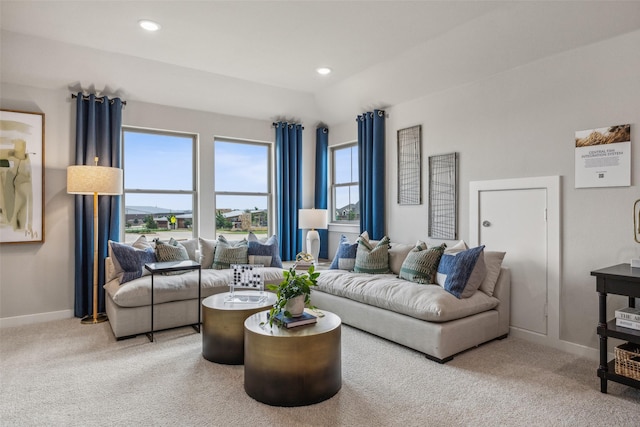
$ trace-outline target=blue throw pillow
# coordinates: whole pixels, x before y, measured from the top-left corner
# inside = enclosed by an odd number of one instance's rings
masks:
[[[122,275],[120,278],[120,284],[136,279],[142,276],[143,272],[144,264],[149,263],[156,262],[156,258],[154,250],[152,248],[140,249],[135,248],[129,245],[115,242],[111,242],[111,247],[113,255],[114,255],[123,271]]]
[[[329,268],[332,269],[340,269],[342,270],[353,271],[355,264],[357,250],[358,244],[349,242],[348,238],[342,234],[339,245],[333,260]]]
[[[249,264],[260,264],[267,266],[282,268],[283,267],[279,252],[279,242],[276,235],[273,235],[267,239],[264,243],[260,241],[254,233],[250,232],[248,236],[248,260]]]
[[[437,272],[437,282],[447,291],[458,298],[462,297],[463,293],[480,255],[484,249],[484,245],[454,254],[445,254],[441,257]]]

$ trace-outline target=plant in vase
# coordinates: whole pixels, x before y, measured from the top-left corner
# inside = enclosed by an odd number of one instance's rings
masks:
[[[297,273],[294,267],[283,271],[284,278],[280,284],[267,285],[268,289],[275,292],[277,300],[269,312],[269,325],[272,327],[275,317],[281,313],[286,317],[299,317],[303,312],[305,307],[315,309],[311,304],[310,297],[312,286],[317,286],[317,279],[321,273],[315,272],[315,268],[312,264],[307,272]]]

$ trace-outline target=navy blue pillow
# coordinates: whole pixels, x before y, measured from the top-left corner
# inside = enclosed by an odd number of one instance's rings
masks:
[[[350,271],[353,271],[355,264],[358,242],[351,243],[346,236],[342,235],[336,253],[332,262],[329,269],[338,269]]]
[[[123,274],[120,280],[120,284],[136,279],[142,276],[143,272],[144,264],[156,262],[156,256],[153,248],[141,249],[137,249],[129,245],[113,242],[111,242],[112,253],[117,260],[123,270]]]
[[[248,236],[248,252],[247,252],[249,264],[261,264],[268,266],[281,268],[283,267],[279,252],[279,242],[276,235],[273,235],[267,239],[264,243],[260,241],[254,233],[250,232]]]
[[[478,259],[485,246],[483,245],[453,255],[444,253],[441,257],[437,272],[438,278],[438,282],[447,291],[458,298],[460,298],[471,275]]]

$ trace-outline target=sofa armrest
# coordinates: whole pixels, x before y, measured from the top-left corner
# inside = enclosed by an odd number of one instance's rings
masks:
[[[116,272],[115,266],[111,257],[106,257],[105,260],[105,283],[108,283],[117,277]]]
[[[499,304],[496,308],[499,314],[499,334],[504,335],[509,333],[510,323],[510,298],[511,278],[510,269],[506,267],[501,267],[500,273],[495,287],[493,296],[499,300]]]

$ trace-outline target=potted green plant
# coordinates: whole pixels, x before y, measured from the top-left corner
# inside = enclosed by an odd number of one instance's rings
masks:
[[[295,266],[283,271],[284,279],[277,285],[275,284],[267,285],[268,289],[275,292],[277,300],[269,312],[269,323],[272,327],[275,317],[282,312],[286,317],[296,317],[301,315],[305,307],[315,309],[310,300],[311,287],[317,286],[317,279],[321,273],[315,272],[315,268],[312,264],[307,272],[297,273]]]

